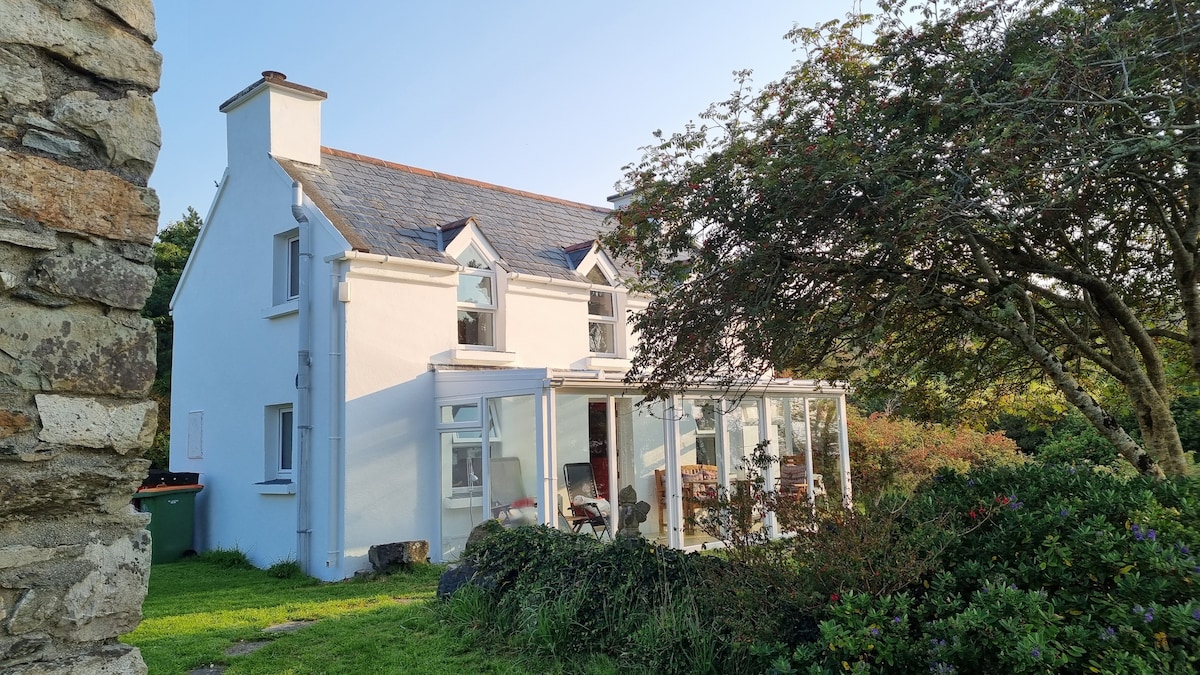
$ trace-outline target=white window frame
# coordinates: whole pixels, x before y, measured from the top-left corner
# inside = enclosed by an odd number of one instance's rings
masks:
[[[459,275],[482,277],[486,276],[492,280],[492,303],[488,305],[468,302],[458,302],[456,289],[455,335],[458,348],[468,350],[504,352],[506,347],[505,312],[505,296],[507,289],[507,276],[499,265],[500,257],[498,253],[486,239],[474,220],[470,219],[458,234],[443,248],[446,254],[457,261],[461,255],[473,246],[488,265],[488,270],[469,268],[460,265]],[[457,343],[457,324],[459,311],[468,311],[490,314],[492,322],[492,345],[483,345]]]
[[[272,306],[277,307],[296,303],[299,295],[299,232],[298,227],[288,231],[279,233],[274,236],[273,249],[273,265]],[[292,281],[294,274],[297,278],[294,285]],[[295,253],[293,256],[293,245]]]
[[[491,344],[466,343],[458,342],[460,347],[472,349],[488,349],[493,350],[497,348],[497,310],[498,306],[497,297],[498,276],[493,269],[484,269],[464,268],[459,270],[459,284],[456,290],[456,299],[458,290],[466,280],[484,278],[490,280],[492,302],[487,304],[457,300],[456,323],[458,319],[458,312],[470,312],[489,317],[491,322]]]
[[[300,294],[300,271],[299,267],[300,247],[300,237],[297,235],[286,240],[285,298],[287,300],[297,299]]]
[[[488,468],[486,459],[500,447],[501,441],[497,405],[489,398],[478,397],[441,399],[436,402],[438,435],[450,434],[451,454],[449,469],[452,475],[454,465],[452,452],[459,448],[479,447],[480,457],[479,474],[480,484],[476,487],[454,487],[451,475],[443,475],[443,497],[451,499],[466,499],[471,507],[482,505],[482,501],[476,503],[469,500],[481,500],[488,480]],[[473,406],[479,411],[480,419],[475,420],[446,422],[441,419],[442,407]],[[489,432],[485,441],[483,432],[484,424],[488,425]],[[439,452],[443,452],[439,439]]]
[[[296,473],[295,461],[297,436],[293,403],[266,406],[264,451],[265,461],[265,479],[269,481],[274,480],[292,481]],[[290,429],[285,429],[284,425],[286,421],[290,421]],[[288,455],[289,462],[283,462],[285,453]],[[284,448],[285,443],[291,447]]]
[[[588,312],[587,319],[587,349],[592,356],[604,358],[623,358],[626,351],[625,318],[625,304],[626,294],[616,283],[618,276],[615,268],[600,251],[594,249],[582,261],[577,271],[586,281],[593,282],[588,276],[597,270],[605,279],[607,284],[592,283],[588,298],[590,307],[591,293],[606,293],[611,297],[612,316],[596,315]],[[593,324],[611,325],[612,335],[612,351],[606,352],[592,351],[591,334]]]

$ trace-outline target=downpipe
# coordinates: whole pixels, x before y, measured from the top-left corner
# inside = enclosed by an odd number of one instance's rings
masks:
[[[304,573],[311,576],[311,561],[312,409],[312,371],[311,350],[312,344],[311,281],[313,252],[312,247],[311,226],[303,210],[304,191],[299,181],[294,181],[291,212],[299,227],[299,276],[298,313],[299,327],[296,384],[297,392],[296,413],[299,444],[297,491],[297,556],[299,565]]]

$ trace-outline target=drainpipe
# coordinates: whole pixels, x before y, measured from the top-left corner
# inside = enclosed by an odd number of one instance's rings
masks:
[[[328,544],[326,566],[335,572],[335,577],[340,577],[341,550],[342,478],[342,464],[341,459],[344,454],[344,347],[345,303],[349,301],[349,290],[344,279],[344,262],[338,261],[330,264],[331,318],[330,322],[329,383],[329,465]]]
[[[311,306],[311,272],[313,255],[310,224],[303,212],[303,191],[300,183],[294,180],[292,214],[299,226],[299,278],[298,313],[299,327],[296,382],[297,394],[297,428],[299,435],[299,451],[297,491],[297,551],[298,563],[305,574],[311,575],[311,533],[312,405],[311,366],[312,321]]]

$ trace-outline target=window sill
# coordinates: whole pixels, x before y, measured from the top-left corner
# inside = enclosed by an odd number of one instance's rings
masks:
[[[262,318],[267,319],[272,319],[297,313],[298,311],[298,299],[293,299],[275,305],[269,308],[262,310]]]
[[[448,509],[480,508],[483,502],[481,495],[473,497],[443,497],[443,508]]]
[[[587,359],[586,364],[586,368],[591,370],[614,371],[624,372],[629,370],[631,366],[629,359],[620,358],[609,356],[592,356]]]
[[[504,352],[491,350],[460,348],[451,350],[450,357],[451,363],[469,365],[503,365],[510,364],[516,361],[516,354],[512,352]]]
[[[291,480],[283,479],[275,479],[254,484],[260,494],[265,495],[291,495],[296,493],[295,485]]]

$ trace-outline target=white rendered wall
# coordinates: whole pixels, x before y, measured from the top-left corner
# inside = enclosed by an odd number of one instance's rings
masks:
[[[297,556],[295,494],[266,494],[257,483],[273,477],[267,474],[265,406],[295,403],[299,315],[293,312],[265,319],[273,305],[275,235],[298,227],[290,212],[292,182],[274,161],[264,155],[258,163],[243,163],[236,174],[232,171],[207,220],[174,306],[175,335],[173,365],[171,470],[200,472],[205,488],[197,498],[196,527],[198,549],[236,548],[245,552],[256,565],[264,566]],[[317,385],[314,398],[313,489],[313,556],[310,569],[315,576],[341,578],[325,562],[328,532],[327,502],[318,497],[330,493],[323,468],[328,464],[328,389]],[[313,266],[314,382],[329,381],[328,347],[330,295],[327,266],[318,252]],[[313,217],[314,250],[327,252],[345,250],[347,244],[319,217]],[[191,411],[203,411],[203,457],[188,458],[188,418]]]
[[[345,512],[346,574],[368,566],[366,556],[370,545],[417,539],[437,542],[439,529],[437,510],[439,462],[435,433],[434,374],[428,370],[432,355],[451,349],[456,341],[456,277],[451,270],[444,272],[414,271],[396,272],[374,263],[352,262],[348,276],[350,299],[346,305],[346,471]]]

